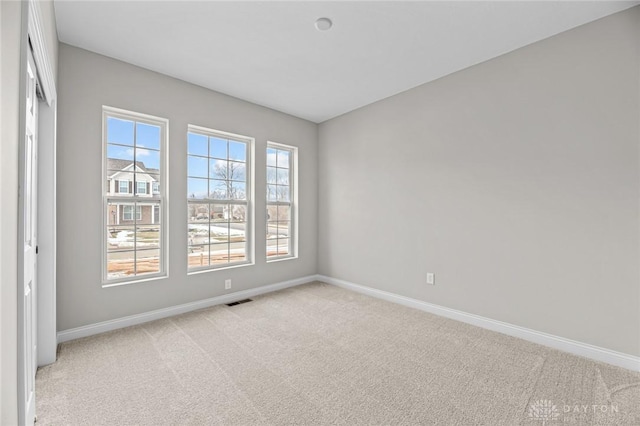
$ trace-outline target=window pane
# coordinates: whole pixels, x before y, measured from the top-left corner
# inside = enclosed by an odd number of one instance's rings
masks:
[[[207,186],[208,182],[206,179],[188,178],[188,198],[197,199],[207,198],[208,188]]]
[[[188,176],[195,177],[200,177],[204,178],[208,177],[208,161],[206,158],[193,156],[189,155],[188,158]]]
[[[227,222],[229,216],[228,212],[229,208],[227,204],[211,204],[211,222]]]
[[[152,249],[148,250],[138,250],[136,253],[136,274],[138,275],[143,274],[156,273],[160,272],[160,251],[157,249]]]
[[[276,239],[278,236],[278,227],[277,223],[268,223],[267,226],[267,239]]]
[[[277,247],[278,241],[275,237],[271,239],[267,239],[266,244],[267,252],[267,256],[276,256],[278,255],[278,251]]]
[[[108,203],[107,208],[107,226],[112,226],[119,225],[119,215],[120,213],[118,204],[114,203]]]
[[[270,205],[268,206],[267,207],[267,222],[276,222],[278,218],[278,206]]]
[[[278,238],[288,238],[289,236],[289,222],[279,222],[277,226],[277,232]]]
[[[234,141],[229,140],[229,159],[244,162],[246,162],[246,143]]]
[[[229,241],[234,242],[241,242],[247,240],[246,235],[246,224],[238,222],[229,223]]]
[[[209,137],[210,149],[210,156],[214,158],[223,159],[228,159],[227,146],[227,140],[215,137]]]
[[[160,148],[160,127],[144,123],[136,123],[136,147],[149,148],[159,150]]]
[[[158,203],[148,202],[138,203],[137,208],[137,216],[138,225],[156,225],[160,223],[155,220],[158,219],[154,213],[154,208],[160,206],[159,201]]]
[[[209,180],[210,184],[210,192],[209,197],[215,199],[227,199],[227,182],[220,180]]]
[[[230,245],[230,262],[241,262],[247,260],[246,252],[246,248],[247,242],[232,242]]]
[[[277,167],[281,168],[285,168],[288,169],[289,167],[289,152],[284,150],[277,150]]]
[[[160,247],[160,227],[157,225],[149,225],[145,226],[138,226],[136,229],[136,247],[138,250],[143,249],[149,249],[154,248],[156,249]]]
[[[188,246],[188,266],[192,267],[209,266],[209,245],[201,245],[199,246]]]
[[[217,179],[226,180],[228,177],[228,162],[225,160],[217,159],[213,159],[209,161],[209,177]]]
[[[228,179],[234,181],[239,181],[246,182],[246,167],[245,163],[230,161],[228,164]]]
[[[126,145],[134,145],[134,123],[135,122],[112,117],[107,117],[107,143],[114,143]]]
[[[282,169],[278,168],[277,171],[277,183],[283,185],[289,185],[289,170],[287,169]]]
[[[188,220],[191,222],[199,222],[208,223],[209,219],[209,204],[188,203]]]
[[[229,235],[230,231],[228,222],[216,222],[210,224],[210,230],[211,242],[214,243],[229,242]]]
[[[151,194],[149,195],[154,195],[156,196],[160,194],[160,176],[156,174],[152,174],[148,173],[143,175],[145,179],[150,184]]]
[[[267,148],[267,166],[274,167],[276,167],[277,161],[277,150],[272,148]]]
[[[135,253],[134,251],[122,251],[120,252],[111,252],[107,253],[107,275],[109,279],[121,278],[134,275],[135,271],[134,261]]]
[[[274,167],[267,167],[267,183],[270,184],[276,184],[277,182],[277,169]]]
[[[206,156],[208,156],[208,140],[207,136],[202,135],[194,133],[188,133],[188,154]]]
[[[278,256],[287,255],[288,255],[290,251],[289,248],[289,239],[280,239],[280,238],[276,241],[278,242],[278,246],[277,250]]]
[[[277,220],[280,221],[289,221],[291,218],[291,207],[289,206],[285,206],[281,205],[277,207]]]
[[[288,186],[280,186],[280,184],[277,188],[277,200],[280,201],[284,201],[288,202],[290,199],[290,191]]]
[[[267,185],[267,201],[277,201],[277,186],[275,185]]]
[[[230,211],[230,216],[229,218],[231,222],[246,222],[246,206],[244,205],[230,205],[229,209]]]
[[[195,245],[210,244],[211,240],[209,232],[209,223],[204,223],[200,224],[188,224],[188,245]]]
[[[246,199],[246,185],[244,182],[240,182],[230,181],[228,184],[228,195],[229,199],[238,200],[242,200]]]
[[[112,251],[133,250],[135,247],[135,228],[126,226],[115,226],[107,226],[107,249],[110,253]]]
[[[107,147],[108,169],[121,170],[133,162],[133,157],[134,149],[130,147],[108,144]],[[121,160],[119,161],[110,161],[112,160]]]
[[[226,242],[222,244],[212,244],[210,247],[210,255],[211,261],[209,262],[213,265],[218,264],[224,264],[229,262],[229,246]]]
[[[136,148],[135,153],[136,161],[138,162],[137,166],[138,166],[137,170],[141,170],[143,172],[153,172],[158,173],[160,166],[160,153],[159,151],[144,149],[146,148]]]

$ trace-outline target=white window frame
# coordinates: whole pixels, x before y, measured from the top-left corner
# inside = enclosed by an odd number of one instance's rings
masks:
[[[126,194],[130,193],[129,190],[129,180],[124,179],[122,180],[118,180],[118,193],[126,193]],[[124,191],[122,191],[122,184],[125,183],[126,183],[126,190]]]
[[[211,198],[197,199],[193,199],[187,198],[187,207],[189,203],[200,204],[212,204],[245,205],[247,216],[245,220],[245,241],[246,260],[238,262],[231,262],[226,264],[206,265],[195,267],[189,267],[187,262],[187,274],[189,275],[253,265],[255,264],[255,241],[254,237],[255,217],[255,210],[254,203],[255,197],[254,186],[255,166],[254,162],[255,146],[255,139],[251,137],[189,124],[188,126],[187,133],[194,133],[211,137],[217,137],[245,143],[247,144],[246,159],[246,200],[234,200],[228,199],[224,200]],[[190,156],[187,152],[187,158]],[[187,218],[187,226],[189,219]]]
[[[136,181],[136,194],[141,194],[148,195],[147,190],[147,183],[149,182],[143,181]],[[140,191],[140,185],[141,183],[144,189],[143,191]]]
[[[103,185],[102,190],[103,206],[102,233],[103,237],[102,244],[102,287],[105,288],[167,278],[169,275],[169,271],[167,259],[169,251],[168,238],[169,231],[168,206],[169,202],[168,189],[168,157],[167,152],[168,146],[169,124],[168,119],[108,106],[102,106],[102,129],[103,163],[102,167]],[[160,190],[159,194],[146,195],[139,197],[135,192],[135,187],[132,195],[128,190],[126,196],[120,196],[119,193],[108,195],[109,189],[106,183],[106,178],[108,174],[107,135],[107,119],[110,117],[127,120],[161,127],[160,128],[160,167],[159,178]],[[108,278],[108,253],[107,249],[108,239],[106,230],[109,225],[107,211],[109,202],[125,204],[132,204],[139,207],[138,203],[159,203],[161,221],[160,232],[159,264],[160,268],[159,272],[119,278]]]
[[[289,183],[290,191],[289,202],[281,201],[269,201],[267,196],[266,207],[282,205],[289,206],[290,210],[289,243],[289,254],[268,256],[268,243],[265,239],[265,254],[267,263],[276,262],[284,260],[298,259],[298,147],[270,141],[268,140],[265,154],[269,148],[274,149],[287,151],[290,153],[289,158]],[[270,226],[265,214],[266,227]],[[265,191],[269,182],[265,178]],[[267,161],[265,161],[265,173],[267,169]]]
[[[160,188],[159,182],[155,181],[153,181],[152,184],[152,195],[159,194],[160,192],[159,188]]]

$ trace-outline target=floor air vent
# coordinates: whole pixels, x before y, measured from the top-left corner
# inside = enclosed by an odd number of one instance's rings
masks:
[[[227,306],[232,307],[230,306],[235,306],[241,304],[247,303],[252,301],[252,299],[244,299],[242,300],[241,300],[227,304]]]

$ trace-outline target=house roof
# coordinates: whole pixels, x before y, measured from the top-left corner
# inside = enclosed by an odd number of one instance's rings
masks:
[[[116,159],[112,158],[107,158],[108,163],[107,166],[109,171],[120,171],[125,169],[133,164],[133,161],[129,160]],[[147,168],[142,161],[137,161],[136,166],[140,168],[143,172],[150,173],[158,174],[160,170],[153,168]]]

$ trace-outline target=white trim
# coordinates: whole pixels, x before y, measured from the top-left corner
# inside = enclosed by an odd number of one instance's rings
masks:
[[[366,295],[413,308],[490,330],[498,332],[576,355],[588,358],[631,370],[640,372],[640,357],[635,356],[580,342],[495,320],[407,297],[322,275],[318,275],[318,280]]]
[[[181,314],[221,304],[228,303],[239,300],[311,282],[317,279],[317,275],[311,275],[300,278],[291,280],[226,294],[207,299],[156,310],[89,325],[79,327],[58,332],[57,336],[60,343],[122,328]]]
[[[189,170],[187,170],[187,204],[211,204],[246,205],[245,228],[245,260],[229,262],[224,264],[196,266],[192,267],[187,265],[187,275],[250,265],[255,265],[255,157],[255,138],[195,125],[187,124],[187,140],[190,134],[225,139],[229,142],[245,143],[246,147],[246,157],[244,162],[246,171],[245,182],[245,200],[211,198],[210,187],[206,198],[188,198],[188,190]],[[206,156],[201,155],[189,154],[187,145],[187,158],[192,157],[206,158],[209,164],[213,160],[219,159],[211,156],[210,147],[208,142],[208,151]],[[230,158],[228,152],[225,161],[242,162]],[[187,217],[187,229],[192,221]],[[227,245],[230,249],[230,239]],[[189,258],[187,252],[187,264]],[[211,243],[202,246],[212,245]],[[210,175],[207,180],[211,180]]]
[[[294,259],[298,259],[298,174],[298,147],[275,142],[269,140],[264,153],[268,156],[268,150],[272,149],[289,152],[289,201],[269,201],[268,196],[266,202],[266,208],[279,205],[288,206],[290,210],[289,227],[289,234],[287,239],[289,240],[289,254],[268,256],[268,250],[269,238],[265,238],[266,246],[265,253],[266,263],[276,262],[284,260]],[[268,158],[265,167],[265,173],[269,167],[279,169],[281,167],[273,166],[268,166]],[[276,237],[276,250],[279,246],[278,241],[281,239]],[[270,224],[268,218],[265,225],[268,230]],[[267,178],[266,188],[268,193],[268,178]]]
[[[240,291],[198,301],[121,318],[79,327],[58,332],[57,337],[60,343],[147,322],[238,300],[284,289],[315,281],[320,281],[373,297],[395,303],[515,337],[576,355],[635,371],[640,371],[640,357],[635,356],[580,342],[468,313],[411,298],[322,275],[310,275],[304,277],[247,290]]]
[[[28,27],[28,35],[32,42],[33,54],[35,63],[38,70],[39,81],[42,89],[43,95],[49,107],[53,101],[57,99],[56,86],[52,67],[43,32],[44,26],[41,17],[40,6],[38,0],[29,0],[28,5],[29,10]]]
[[[168,260],[169,246],[169,193],[168,188],[169,176],[168,159],[169,131],[169,119],[104,105],[102,105],[102,193],[103,201],[102,224],[103,228],[102,235],[102,288],[123,284],[131,284],[169,276],[169,264]],[[108,240],[107,233],[108,226],[107,207],[109,202],[122,200],[131,203],[143,203],[151,201],[158,201],[161,209],[161,228],[160,257],[159,261],[160,269],[159,273],[138,275],[131,277],[109,278],[108,274],[107,249]],[[160,196],[136,196],[136,187],[132,184],[132,191],[130,196],[109,195],[105,177],[108,178],[108,154],[107,121],[109,117],[147,124],[160,127],[161,138],[159,151],[160,155],[159,175],[160,179]],[[134,151],[137,142],[135,138],[135,123],[134,126]],[[119,210],[118,212],[118,225],[120,221]],[[137,161],[134,154],[133,163]]]

